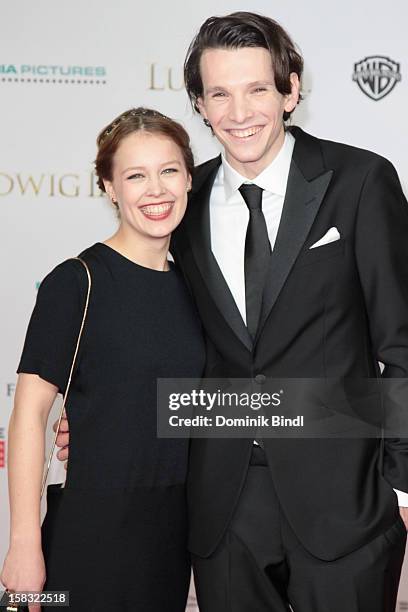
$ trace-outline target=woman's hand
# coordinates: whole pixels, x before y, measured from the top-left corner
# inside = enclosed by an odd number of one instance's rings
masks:
[[[5,588],[12,592],[20,592],[24,591],[37,592],[41,592],[45,583],[46,575],[44,559],[41,548],[37,545],[25,545],[13,544],[10,548],[5,559],[0,579]],[[28,607],[30,612],[41,612],[41,605],[32,605]]]
[[[33,374],[20,373],[17,382],[14,406],[10,419],[8,441],[8,466],[10,509],[10,545],[4,564],[0,579],[8,590],[17,592],[26,591],[40,592],[44,586],[46,574],[41,542],[41,525],[40,494],[43,474],[45,450],[45,432],[48,416],[58,391],[57,387]],[[29,606],[30,612],[40,612],[40,605]]]

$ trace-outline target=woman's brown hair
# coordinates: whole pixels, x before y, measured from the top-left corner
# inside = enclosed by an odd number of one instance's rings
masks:
[[[134,132],[143,131],[164,136],[172,140],[180,149],[188,172],[192,177],[194,169],[194,160],[191,148],[189,135],[182,125],[153,109],[139,107],[125,111],[101,131],[97,139],[98,152],[95,162],[95,169],[98,180],[98,186],[102,191],[106,191],[103,180],[112,181],[113,163],[114,156],[123,139]]]

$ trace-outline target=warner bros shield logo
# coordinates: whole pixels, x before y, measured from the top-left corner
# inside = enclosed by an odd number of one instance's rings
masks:
[[[369,97],[375,101],[382,99],[389,94],[401,79],[400,64],[387,57],[386,56],[369,56],[354,65],[353,81],[356,81],[360,89]]]

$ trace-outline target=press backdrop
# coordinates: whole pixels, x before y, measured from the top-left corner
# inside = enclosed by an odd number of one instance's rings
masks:
[[[112,208],[98,192],[92,172],[97,132],[117,114],[134,105],[152,106],[181,121],[191,133],[197,163],[217,154],[217,146],[200,120],[191,112],[182,83],[182,63],[189,42],[206,16],[250,9],[270,16],[281,22],[298,43],[307,63],[303,87],[306,98],[296,113],[293,121],[316,135],[374,150],[389,158],[396,165],[405,188],[408,181],[406,150],[408,136],[407,37],[408,5],[405,0],[343,0],[340,4],[319,0],[283,2],[253,0],[249,3],[224,0],[206,0],[205,4],[162,0],[143,2],[128,0],[51,1],[3,0],[0,4],[0,300],[0,560],[4,557],[8,543],[8,509],[6,475],[7,425],[13,402],[17,366],[28,319],[35,300],[38,283],[57,263],[113,233],[116,223]],[[403,578],[400,593],[399,610],[408,610],[408,578]],[[194,596],[190,597],[189,610],[195,610]]]

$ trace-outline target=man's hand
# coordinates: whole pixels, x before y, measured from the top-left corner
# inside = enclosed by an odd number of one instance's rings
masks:
[[[399,509],[402,520],[403,519],[406,528],[408,531],[408,507],[401,507],[400,505]]]
[[[69,427],[65,412],[61,420],[59,432],[56,440],[56,444],[60,449],[57,454],[57,458],[62,461],[65,461],[64,468],[67,469],[67,461],[69,454]],[[53,431],[56,432],[58,425],[58,420],[53,425]]]

